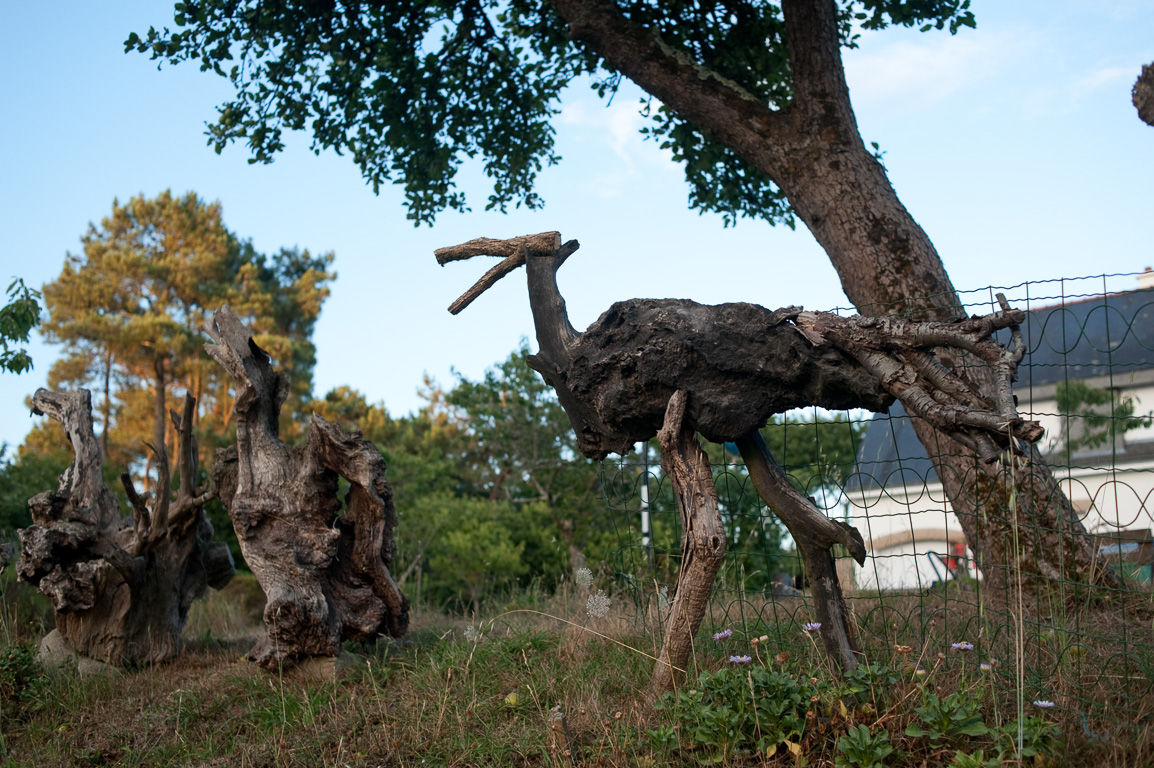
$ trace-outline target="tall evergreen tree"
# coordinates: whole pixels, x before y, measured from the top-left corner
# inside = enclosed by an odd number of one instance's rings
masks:
[[[316,356],[310,337],[333,274],[328,270],[334,255],[313,256],[307,251],[284,249],[269,258],[225,228],[219,203],[208,203],[192,193],[177,197],[166,191],[154,198],[136,196],[123,205],[114,200],[112,214],[84,234],[82,254],[69,254],[60,276],[43,288],[49,316],[43,327],[47,340],[64,345],[64,354],[49,372],[49,387],[87,387],[95,389],[103,452],[112,463],[125,466],[149,457],[144,445],[164,442],[168,423],[166,405],[170,392],[187,390],[198,400],[198,431],[206,464],[213,448],[229,436],[232,416],[232,388],[223,371],[203,354],[201,326],[206,313],[227,304],[258,332],[257,341],[287,369],[293,387],[283,417],[292,425],[311,396],[312,370]]]

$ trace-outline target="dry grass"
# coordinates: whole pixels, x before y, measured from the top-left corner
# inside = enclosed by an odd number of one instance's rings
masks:
[[[654,607],[641,617],[620,597],[606,617],[594,620],[584,615],[586,591],[565,589],[554,597],[528,596],[478,621],[415,610],[410,639],[350,647],[361,661],[339,682],[320,683],[264,672],[242,659],[259,629],[261,597],[254,581],[243,577],[193,609],[183,655],[167,664],[99,679],[57,674],[16,712],[6,709],[2,726],[11,766],[412,766],[638,766],[699,764],[700,752],[660,753],[645,732],[670,720],[643,707],[644,696],[660,640]],[[1048,765],[1154,766],[1154,734],[1149,730],[1151,695],[1127,698],[1151,680],[1119,680],[1115,671],[1149,661],[1150,627],[1127,629],[1126,648],[1148,653],[1120,657],[1108,612],[1063,612],[1068,629],[1052,633],[1055,616],[1032,613],[1015,623],[974,607],[966,598],[946,593],[936,596],[864,598],[852,602],[860,637],[871,657],[905,673],[904,694],[867,722],[885,722],[900,744],[918,690],[912,670],[926,668],[925,685],[940,693],[973,688],[1002,723],[1013,718],[1017,700],[1034,695],[1014,672],[1015,648],[1024,647],[1028,684],[1051,685],[1059,705],[1052,713],[1064,729],[1067,748]],[[810,619],[803,600],[778,603],[716,601],[706,622],[709,630],[733,625],[736,636],[718,644],[703,631],[690,676],[722,668],[729,653],[748,653],[752,636],[770,635],[756,650],[764,661],[788,652],[790,668],[834,683],[824,657],[793,623]],[[834,716],[808,740],[810,765],[833,765],[837,732],[864,714],[851,712],[848,718]],[[890,765],[946,765],[951,754],[898,752]],[[949,643],[968,639],[978,647],[971,655],[949,651]],[[748,755],[727,760],[727,764],[755,765],[767,762]],[[979,672],[978,659],[998,661],[992,674]],[[464,639],[469,624],[482,633],[477,643]],[[793,758],[779,755],[766,765],[794,765]],[[555,706],[565,714],[564,727],[549,718]],[[1015,641],[1013,626],[1026,629],[1024,643]],[[1142,605],[1126,605],[1127,616],[1139,615]]]

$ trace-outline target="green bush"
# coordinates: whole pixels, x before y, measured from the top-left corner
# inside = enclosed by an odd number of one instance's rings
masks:
[[[696,687],[679,693],[669,693],[663,697],[660,708],[670,712],[679,725],[680,739],[678,744],[669,728],[651,730],[648,737],[656,744],[668,747],[679,746],[688,750],[703,749],[712,761],[723,761],[743,751],[772,756],[783,745],[797,745],[804,731],[809,704],[817,689],[809,681],[758,665],[728,667],[713,673],[705,672],[699,676]]]

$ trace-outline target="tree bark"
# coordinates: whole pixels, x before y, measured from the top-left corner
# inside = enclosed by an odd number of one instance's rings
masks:
[[[658,435],[662,448],[661,464],[673,487],[682,521],[682,557],[675,596],[670,607],[661,654],[655,668],[649,691],[649,702],[657,701],[662,694],[675,688],[684,678],[693,650],[693,643],[707,609],[714,579],[723,562],[726,545],[726,538],[719,511],[717,495],[708,458],[697,442],[692,424],[686,419],[687,393],[680,389],[669,400],[663,426]]]
[[[662,41],[657,34],[629,20],[611,0],[550,0],[568,24],[571,37],[587,45],[612,69],[628,77],[711,138],[731,147],[743,160],[772,178],[832,261],[847,296],[864,316],[901,314],[919,320],[949,320],[962,315],[958,298],[934,245],[899,200],[878,160],[867,151],[858,131],[844,75],[834,0],[782,0],[793,82],[793,100],[777,110]],[[1089,584],[1115,588],[1121,584],[1112,569],[1098,567],[1082,523],[1069,514],[1069,504],[1035,449],[1012,473],[987,471],[970,450],[915,421],[915,425],[982,569],[985,588],[996,592],[1008,586],[1003,571],[990,567],[992,563],[1018,562],[1028,575],[1054,573],[1067,580],[1094,579]],[[1044,526],[1063,521],[1060,547],[1033,547],[1026,553],[1008,551],[1014,529]],[[1012,512],[997,503],[1030,488],[1038,518],[1024,517],[1022,504]],[[982,494],[977,486],[989,486],[993,492]]]
[[[212,474],[235,528],[244,557],[266,593],[265,633],[248,656],[268,669],[288,666],[308,656],[338,656],[342,639],[365,640],[382,635],[401,636],[407,632],[409,604],[388,571],[396,552],[392,533],[397,521],[383,457],[359,432],[347,433],[313,413],[305,445],[289,448],[278,437],[278,413],[289,390],[287,378],[276,370],[239,319],[226,306],[206,321],[205,332],[214,340],[205,347],[236,381],[237,446],[218,451]],[[341,476],[351,484],[342,509],[337,487]]]
[[[225,543],[212,541],[213,530],[202,508],[214,493],[196,489],[197,453],[192,433],[193,399],[185,397],[183,414],[172,414],[179,440],[181,482],[174,501],[169,499],[168,453],[163,441],[154,447],[159,475],[158,489],[151,507],[135,490],[127,474],[120,476],[133,507],[131,523],[123,518],[115,496],[102,484],[102,450],[93,432],[90,392],[57,393],[41,389],[33,397],[33,413],[49,416],[63,424],[75,451],[73,462],[60,479],[59,490],[39,494],[28,502],[34,524],[19,532],[23,550],[18,565],[19,578],[34,584],[50,599],[56,612],[56,627],[66,642],[81,655],[122,667],[161,661],[176,654],[191,603],[208,587],[221,588],[232,578],[233,563]]]
[[[1141,120],[1149,125],[1154,126],[1154,63],[1143,66],[1141,72],[1132,89],[1132,101]]]

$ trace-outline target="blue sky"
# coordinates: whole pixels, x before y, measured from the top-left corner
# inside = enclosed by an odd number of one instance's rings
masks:
[[[625,87],[608,108],[581,85],[571,90],[557,124],[562,163],[542,174],[539,190],[549,204],[540,212],[484,213],[484,180],[467,172],[462,181],[477,211],[442,214],[435,227],[415,229],[405,218],[399,189],[373,195],[350,160],[331,153],[314,156],[300,135],[271,166],[249,166],[243,146],[216,155],[204,142],[204,124],[230,92],[222,79],[191,66],[157,68],[142,55],[122,53],[127,33],[171,23],[171,2],[44,2],[7,4],[0,30],[0,100],[5,118],[0,124],[0,219],[7,244],[0,252],[0,280],[18,276],[37,286],[55,277],[87,228],[110,212],[113,199],[191,190],[222,205],[227,226],[265,252],[292,245],[336,253],[337,278],[317,327],[316,391],[349,384],[398,415],[420,407],[417,390],[425,373],[450,385],[452,368],[473,379],[533,334],[523,278],[515,273],[455,318],[444,309],[489,266],[469,262],[439,268],[432,250],[479,236],[503,237],[555,229],[583,244],[559,276],[575,327],[583,328],[614,301],[635,297],[684,297],[707,303],[738,301],[828,309],[847,304],[835,273],[809,233],[747,220],[725,230],[720,217],[689,212],[681,172],[660,149],[636,135],[638,91]],[[979,28],[956,35],[898,30],[862,34],[861,49],[844,54],[852,96],[864,140],[878,142],[897,193],[933,239],[959,289],[1104,273],[1132,273],[1154,264],[1149,233],[1154,214],[1154,129],[1139,122],[1128,92],[1143,63],[1154,61],[1154,5],[1147,0],[1019,2],[974,1]],[[17,445],[30,426],[23,399],[44,383],[56,351],[37,342],[33,373],[0,375],[0,440]],[[1134,278],[1115,278],[1111,289],[1135,287]]]

